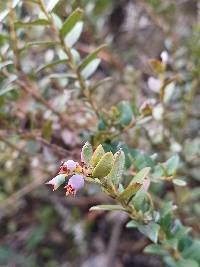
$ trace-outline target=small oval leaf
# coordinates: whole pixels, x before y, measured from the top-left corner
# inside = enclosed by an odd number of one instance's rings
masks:
[[[121,150],[120,150],[114,154],[114,162],[113,167],[111,171],[106,178],[106,180],[108,180],[112,181],[117,188],[121,180],[124,168],[125,162],[125,155],[123,151]]]
[[[94,178],[95,177],[100,179],[108,175],[110,172],[113,166],[113,154],[111,152],[107,152],[107,153],[103,155],[103,156],[98,163],[94,169],[92,174]]]
[[[47,7],[47,11],[50,12],[53,10],[60,0],[49,0]]]
[[[88,79],[97,69],[101,61],[101,59],[97,59],[99,58],[93,60],[81,71],[81,75],[86,79]]]
[[[90,211],[110,211],[117,210],[121,210],[125,211],[125,209],[120,205],[111,205],[107,204],[109,205],[100,205],[94,206],[90,208]]]
[[[87,142],[83,147],[81,153],[81,161],[86,164],[87,167],[91,166],[91,162],[93,153],[93,150],[91,144]]]
[[[160,227],[159,225],[153,222],[151,222],[147,225],[142,225],[138,227],[138,230],[150,239],[152,242],[157,243],[158,237],[158,235]]]
[[[145,167],[136,174],[131,181],[131,185],[133,183],[138,183],[143,184],[144,179],[146,178],[149,173],[151,169],[150,167]]]
[[[102,157],[105,153],[105,152],[102,145],[100,144],[96,149],[93,154],[92,159],[92,164],[94,168],[98,163]]]
[[[83,23],[84,22],[80,21],[76,23],[69,33],[65,36],[64,41],[66,45],[67,46],[71,48],[78,40],[82,32],[83,28]]]
[[[63,24],[62,28],[61,28],[60,32],[63,38],[65,38],[66,35],[72,30],[76,23],[80,21],[82,17],[83,13],[83,11],[79,8],[77,8],[65,21]]]
[[[186,186],[187,185],[186,181],[179,179],[173,179],[172,181],[175,185],[180,186]]]
[[[15,27],[17,28],[21,28],[35,26],[44,26],[49,25],[49,21],[45,19],[38,19],[36,20],[35,20],[27,22],[19,21],[15,22]]]

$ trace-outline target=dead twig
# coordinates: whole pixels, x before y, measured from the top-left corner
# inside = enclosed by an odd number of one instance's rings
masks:
[[[37,179],[23,187],[23,188],[19,190],[15,193],[11,195],[11,196],[1,203],[0,204],[0,208],[1,212],[0,214],[0,218],[4,217],[6,215],[7,211],[9,211],[11,207],[15,207],[17,202],[21,199],[26,195],[38,188],[41,185],[47,180],[47,177],[43,178],[39,177],[41,178]]]
[[[124,223],[127,219],[127,214],[123,213],[120,212],[119,214],[117,211],[117,219],[112,229],[112,231],[108,247],[107,258],[107,267],[114,267],[116,259],[115,260],[117,248],[119,241],[122,229],[122,227]]]

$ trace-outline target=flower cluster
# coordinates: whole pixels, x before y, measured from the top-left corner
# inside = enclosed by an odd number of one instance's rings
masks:
[[[63,184],[65,185],[64,187],[66,190],[66,195],[73,194],[71,195],[75,195],[77,191],[81,189],[84,185],[84,179],[82,167],[79,164],[79,163],[72,160],[68,160],[66,161],[61,163],[61,165],[57,176],[52,179],[45,184],[49,184],[53,186],[53,191],[55,191],[59,186]]]

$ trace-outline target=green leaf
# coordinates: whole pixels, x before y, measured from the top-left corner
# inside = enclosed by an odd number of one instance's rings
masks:
[[[182,260],[178,261],[179,266],[182,267],[199,267],[198,261],[197,263],[195,260],[191,259],[180,259]]]
[[[80,58],[80,56],[77,50],[72,48],[71,47],[70,51],[75,62],[78,62]],[[62,49],[58,49],[57,53],[58,52],[59,59],[66,60],[68,60],[68,56]]]
[[[134,183],[136,184],[132,184],[128,185],[128,186],[123,192],[119,194],[118,199],[120,201],[124,200],[129,201],[129,199],[135,195],[141,187],[142,185],[138,183]]]
[[[67,78],[71,79],[69,78],[74,79],[75,79],[78,77],[74,74],[70,73],[53,73],[51,74],[47,75],[49,76],[45,76],[50,79],[69,79]]]
[[[97,59],[99,58],[93,60],[81,71],[81,75],[82,75],[84,79],[88,79],[97,69],[101,61],[101,59]]]
[[[153,170],[152,176],[156,178],[159,178],[165,175],[165,171],[163,166],[161,165],[156,165]]]
[[[114,162],[113,167],[111,171],[105,179],[108,180],[112,181],[117,188],[121,180],[123,174],[125,162],[125,155],[123,151],[121,150],[120,150],[114,154]]]
[[[1,62],[0,65],[0,70],[3,68],[8,66],[9,65],[13,65],[14,64],[12,60],[6,60],[8,61]]]
[[[105,153],[105,152],[102,145],[100,144],[96,149],[93,154],[92,159],[92,164],[94,168],[98,163],[102,157]]]
[[[144,250],[145,254],[146,253],[152,254],[165,256],[169,255],[168,251],[165,250],[162,245],[155,244],[151,244],[147,246],[146,246]]]
[[[13,82],[17,80],[18,77],[17,76],[13,74],[14,75],[10,75],[10,76],[7,80],[6,78],[0,88],[0,96],[3,95],[8,92],[17,88],[16,87],[14,84],[13,86]]]
[[[63,38],[65,38],[68,33],[74,28],[75,24],[81,20],[83,14],[83,10],[82,10],[79,8],[77,8],[65,21],[63,24],[62,28],[61,28],[60,32]]]
[[[128,101],[120,101],[122,102],[118,103],[116,107],[117,107],[119,113],[117,117],[116,122],[120,127],[123,127],[129,125],[132,121],[134,114],[133,116],[133,112],[130,104]]]
[[[100,46],[96,49],[96,50],[91,53],[84,59],[83,60],[79,66],[79,70],[81,71],[92,61],[97,58],[100,51],[104,49],[107,45],[105,44]]]
[[[174,206],[172,202],[167,202],[167,204],[166,202],[162,208],[161,207],[160,213],[160,217],[163,218],[170,213],[174,212],[172,211],[176,209],[176,208],[175,204]]]
[[[101,131],[105,131],[107,127],[107,125],[106,120],[102,117],[104,116],[101,116],[98,122],[98,130]]]
[[[138,228],[140,224],[140,223],[134,220],[132,220],[130,221],[126,224],[127,229],[128,228]]]
[[[173,267],[180,267],[178,263],[179,262],[175,260],[170,256],[165,256],[164,259],[164,261],[168,266]]]
[[[180,221],[181,220],[176,219],[174,223],[172,231],[173,237],[174,237],[179,240],[180,239],[187,235],[191,230],[191,228],[190,227],[186,227],[183,225],[182,224]]]
[[[49,25],[49,21],[45,19],[39,19],[31,21],[28,22],[18,21],[14,23],[16,28],[21,28],[33,26],[44,26]]]
[[[60,17],[55,13],[51,13],[51,15],[53,19],[55,27],[59,30],[62,28],[63,23]]]
[[[180,186],[186,186],[187,185],[186,181],[179,179],[173,179],[172,181],[175,185]]]
[[[144,180],[147,176],[149,173],[151,169],[150,167],[145,167],[136,174],[131,181],[131,185],[133,183],[138,183],[143,184]]]
[[[63,25],[60,31],[62,36],[64,37],[72,30],[76,23],[80,21],[82,17],[83,13],[83,12],[84,11],[79,8],[77,8],[65,21],[63,24]]]
[[[2,22],[6,17],[9,13],[11,11],[8,9],[6,9],[0,13],[0,22]]]
[[[104,49],[107,45],[104,44],[104,45],[99,46],[96,50],[91,53],[83,60],[79,66],[79,69],[84,78],[86,79],[94,73],[100,63],[100,59],[97,58],[100,51]]]
[[[108,175],[110,172],[113,166],[113,154],[110,152],[108,152],[104,154],[94,169],[92,174],[94,178],[95,177],[100,179]]]
[[[56,60],[49,63],[47,63],[41,66],[37,69],[36,68],[36,73],[37,73],[47,68],[51,68],[59,64],[61,64],[66,63],[66,59],[62,59],[60,60]]]
[[[186,258],[191,258],[195,260],[200,263],[200,240],[196,240],[196,238],[191,245],[189,246],[191,247],[189,247],[182,252],[183,256]]]
[[[149,173],[151,169],[150,167],[147,167],[143,169],[136,174],[131,181],[124,191],[119,195],[118,199],[121,200],[127,200],[127,201],[137,193],[142,186],[145,178],[146,178]],[[142,194],[144,190],[142,190],[140,194]],[[144,194],[146,193],[145,191]]]
[[[90,208],[90,211],[107,211],[120,210],[125,211],[125,209],[120,205],[96,205],[98,206],[94,206]]]
[[[6,9],[0,13],[0,22],[1,22],[6,18],[9,13],[10,13],[11,9]],[[12,10],[13,9],[22,1],[20,0],[13,0],[11,6]]]
[[[91,178],[87,176],[86,178],[85,176],[85,181],[90,182],[88,183],[93,183],[98,185],[102,185],[100,180],[97,178]]]
[[[71,31],[65,36],[64,41],[66,45],[67,46],[71,48],[78,40],[82,32],[83,28],[83,23],[84,22],[80,21],[78,22],[77,22]]]
[[[150,239],[152,242],[157,243],[158,237],[158,235],[160,227],[159,225],[153,222],[152,222],[147,225],[142,225],[138,227],[138,230]]]
[[[179,240],[178,245],[178,250],[182,252],[183,251],[185,251],[191,246],[193,242],[192,238],[188,235],[183,237]]]
[[[41,45],[50,46],[54,47],[60,43],[56,41],[34,41],[32,42],[28,42],[26,45],[26,47],[29,47]]]
[[[144,200],[146,195],[146,191],[142,188],[142,186],[141,184],[139,190],[137,190],[135,195],[131,201],[131,202],[138,211],[142,209]]]
[[[140,153],[140,154],[135,157],[135,159],[133,159],[133,164],[136,168],[140,170],[141,169],[148,166],[148,167],[152,167],[153,169],[154,165],[154,162],[148,155]]]
[[[164,163],[165,169],[166,167],[167,175],[171,176],[169,175],[175,175],[176,173],[176,171],[179,165],[179,157],[180,156],[176,155],[174,156],[173,156]]]
[[[169,239],[166,239],[163,244],[163,246],[169,247],[175,250],[177,250],[178,244],[178,239],[175,237],[169,237]]]
[[[49,0],[47,7],[47,11],[50,12],[53,10],[60,0]]]
[[[91,166],[92,157],[93,153],[93,150],[91,144],[87,142],[83,147],[81,153],[81,162],[85,163],[87,167]]]
[[[12,2],[11,7],[14,8],[22,1],[20,0],[12,0]]]
[[[159,220],[159,225],[161,226],[162,230],[166,235],[168,238],[171,237],[171,229],[173,221],[172,220],[172,215],[170,212],[168,213],[164,216],[162,216]]]

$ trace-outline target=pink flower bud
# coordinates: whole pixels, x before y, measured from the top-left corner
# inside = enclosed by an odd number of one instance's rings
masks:
[[[84,179],[82,175],[76,174],[74,175],[69,179],[68,183],[64,188],[68,189],[67,190],[66,195],[71,194],[75,195],[77,191],[81,189],[83,186],[84,188]]]
[[[64,162],[64,166],[65,164],[70,171],[71,172],[73,172],[76,168],[78,164],[78,163],[72,160],[66,160],[68,161]]]
[[[49,181],[45,183],[48,184],[49,184],[53,186],[53,191],[54,191],[61,185],[65,182],[65,179],[66,175],[64,174],[60,174],[58,175]]]
[[[67,173],[68,174],[73,173],[79,164],[77,164],[79,163],[72,160],[68,160],[64,162],[63,162],[60,168],[59,174]]]

